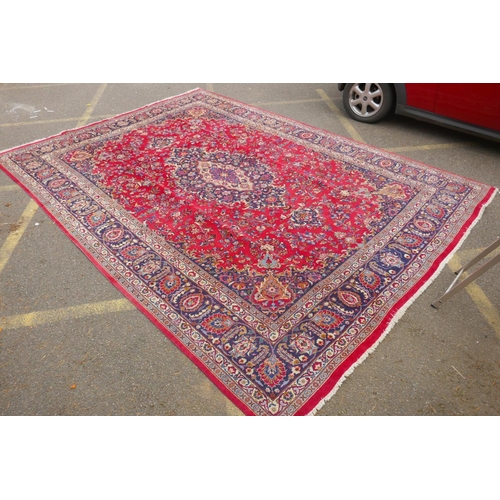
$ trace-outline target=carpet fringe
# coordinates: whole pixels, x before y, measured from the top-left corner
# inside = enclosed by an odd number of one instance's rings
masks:
[[[333,397],[347,377],[351,375],[356,367],[363,363],[370,354],[374,352],[379,345],[389,333],[396,324],[404,315],[407,310],[425,291],[439,275],[444,268],[457,252],[460,248],[483,215],[486,208],[492,201],[498,192],[496,187],[490,198],[483,206],[477,216],[463,236],[454,248],[442,262],[430,278],[415,294],[393,317],[385,330],[371,348],[366,351],[343,375],[329,394],[321,400],[319,404],[308,413],[307,416],[313,416]]]

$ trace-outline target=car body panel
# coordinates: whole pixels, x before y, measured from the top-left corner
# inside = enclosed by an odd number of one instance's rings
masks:
[[[439,85],[434,83],[418,84],[406,84],[404,84],[406,92],[406,105],[423,110],[433,112],[435,111],[436,93]]]
[[[437,89],[434,113],[461,121],[470,123],[475,125],[500,131],[500,84],[450,84],[439,84]]]
[[[438,125],[451,129],[467,133],[490,140],[500,142],[500,83],[468,83],[464,84],[454,83],[392,83],[396,99],[395,113]],[[338,84],[338,90],[344,91],[346,84]]]

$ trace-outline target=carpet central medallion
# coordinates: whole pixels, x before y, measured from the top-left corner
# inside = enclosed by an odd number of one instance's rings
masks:
[[[203,161],[197,163],[197,168],[204,181],[209,184],[211,183],[215,186],[221,186],[227,189],[241,191],[253,191],[253,184],[243,171],[238,166],[228,166],[218,163],[214,163]],[[226,202],[223,198],[221,201]]]
[[[202,90],[196,90],[132,112],[1,154],[2,167],[31,193],[93,262],[247,414],[272,415],[308,414],[316,409],[348,372],[387,332],[396,316],[436,272],[443,261],[459,243],[494,193],[494,188],[419,164]]]

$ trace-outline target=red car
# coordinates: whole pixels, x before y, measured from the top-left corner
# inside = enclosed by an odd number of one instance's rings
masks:
[[[368,123],[375,123],[392,113],[403,115],[488,139],[500,142],[500,84],[492,83],[470,83],[466,84],[452,83],[399,84],[387,83],[340,83],[337,88],[343,92],[344,107],[349,116],[358,121]]]

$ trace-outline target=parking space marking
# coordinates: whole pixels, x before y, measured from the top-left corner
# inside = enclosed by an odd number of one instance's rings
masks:
[[[28,226],[38,207],[37,203],[33,200],[30,200],[16,225],[17,229],[10,233],[6,240],[0,249],[0,273],[2,272],[15,249],[21,238]],[[85,125],[90,118],[94,109],[106,88],[108,84],[101,84],[87,108],[77,123],[77,127]]]
[[[335,116],[341,123],[346,130],[351,136],[354,139],[359,142],[367,144],[366,142],[357,131],[348,119],[344,117],[338,108],[334,103],[330,97],[325,93],[323,89],[316,89],[317,92],[325,103],[333,112]]]
[[[25,89],[42,88],[60,86],[74,85],[78,85],[78,83],[53,83],[51,84],[37,84],[29,85],[31,84],[9,86],[4,84],[0,85],[0,90],[10,90]]]
[[[22,188],[16,184],[9,184],[11,185],[6,185],[0,186],[0,192],[13,191],[19,190]]]
[[[77,117],[71,117],[69,118],[63,118],[46,120],[42,120],[38,121],[34,120],[23,122],[18,122],[0,123],[0,127],[8,128],[13,127],[25,126],[34,125],[40,125],[56,123],[72,122],[82,119]],[[97,119],[112,117],[114,115],[97,115],[93,117]]]
[[[222,398],[224,399],[226,411],[226,415],[231,416],[243,416],[243,414],[224,394],[220,392],[208,378],[204,378],[198,385],[197,388],[204,398],[211,400],[219,400]]]
[[[76,126],[79,127],[83,126],[87,123],[90,118],[95,107],[99,101],[107,86],[107,83],[105,83],[100,85],[93,98],[90,104],[88,104],[85,112],[78,122]]]
[[[134,310],[136,310],[135,306],[126,298],[85,304],[81,305],[42,311],[34,311],[29,313],[9,316],[4,317],[0,317],[0,328],[5,329],[14,329],[37,326],[45,324],[74,319],[79,319],[91,316]]]
[[[236,407],[227,397],[226,399],[226,409],[227,415],[232,416],[244,416],[243,412]]]
[[[428,150],[452,149],[456,148],[467,147],[475,143],[468,141],[467,142],[445,143],[433,144],[429,144],[413,146],[406,146],[390,148],[383,148],[388,151],[396,153],[401,152]]]
[[[30,200],[27,205],[23,213],[18,221],[15,225],[17,229],[10,233],[6,240],[0,249],[0,273],[2,272],[16,247],[21,238],[28,226],[38,207],[37,203],[33,200]]]
[[[301,100],[278,101],[260,102],[261,101],[256,102],[250,104],[256,106],[265,106],[278,105],[276,106],[283,105],[313,103],[323,102],[323,99],[303,99]]]
[[[486,249],[487,247],[478,248],[459,250],[456,254],[461,261],[465,261],[467,262],[471,260]],[[500,248],[498,248],[492,252],[484,259],[488,260],[492,258],[500,253]]]
[[[500,339],[500,314],[499,312],[476,282],[473,282],[463,289],[469,294],[473,301],[495,332],[496,336]],[[460,270],[463,265],[457,252],[449,262],[448,265],[453,272]],[[466,271],[462,273],[462,277],[465,278],[469,275]]]

